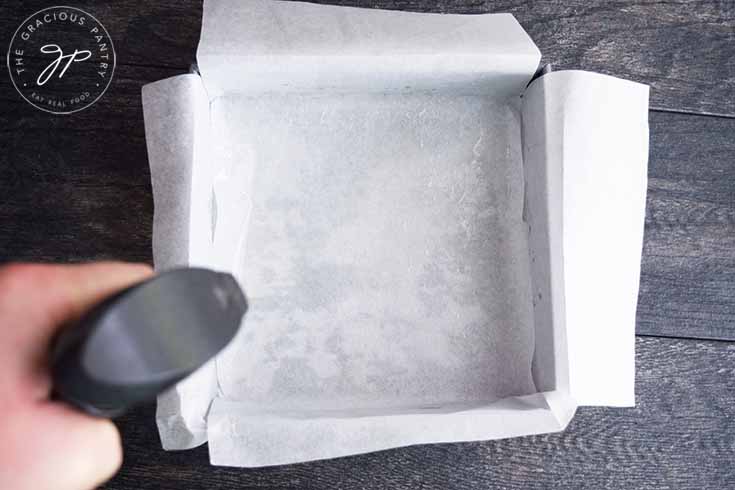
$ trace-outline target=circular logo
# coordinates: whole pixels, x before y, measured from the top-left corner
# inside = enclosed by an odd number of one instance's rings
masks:
[[[70,114],[84,109],[95,103],[104,93],[112,80],[116,59],[113,43],[107,31],[98,20],[88,13],[76,8],[64,6],[55,6],[38,11],[25,20],[16,31],[11,41],[7,57],[7,64],[12,82],[20,95],[28,102],[37,108],[55,114]]]

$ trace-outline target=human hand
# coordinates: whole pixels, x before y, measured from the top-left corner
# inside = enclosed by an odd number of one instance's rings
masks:
[[[107,480],[118,470],[123,458],[119,433],[111,421],[86,415],[60,402],[50,400],[51,380],[49,369],[49,356],[52,339],[61,327],[77,319],[87,310],[106,297],[151,275],[151,267],[141,264],[98,263],[82,265],[9,265],[0,267],[0,409],[0,488],[18,490],[77,490],[93,488]]]

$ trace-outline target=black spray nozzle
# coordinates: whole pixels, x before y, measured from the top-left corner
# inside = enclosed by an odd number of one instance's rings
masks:
[[[150,400],[199,368],[225,347],[236,334],[247,309],[246,298],[233,275],[197,268],[171,270],[116,294],[92,309],[76,324],[64,329],[55,343],[52,354],[53,395],[91,414],[107,417],[118,416],[133,405]]]

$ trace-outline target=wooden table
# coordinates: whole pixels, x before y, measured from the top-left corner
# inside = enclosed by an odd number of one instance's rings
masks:
[[[152,405],[134,411],[118,421],[125,443],[125,463],[119,475],[105,486],[109,489],[368,488],[723,488],[735,486],[735,321],[735,2],[678,2],[581,0],[536,2],[519,0],[334,0],[332,4],[457,13],[513,12],[555,69],[582,68],[643,82],[651,86],[649,190],[637,328],[637,407],[627,409],[581,408],[566,432],[492,442],[419,446],[327,461],[255,470],[209,467],[206,447],[170,454],[160,449]],[[110,258],[151,262],[152,201],[140,98],[142,84],[187,72],[195,59],[201,16],[200,1],[168,0],[152,5],[142,1],[116,0],[100,5],[88,0],[72,4],[94,14],[107,28],[115,43],[119,64],[107,94],[91,108],[70,116],[53,116],[34,109],[17,95],[4,68],[0,77],[0,260],[77,261]],[[0,28],[3,50],[22,19],[54,2],[7,0],[0,7]]]

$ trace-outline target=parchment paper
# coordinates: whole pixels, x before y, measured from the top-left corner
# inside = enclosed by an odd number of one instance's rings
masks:
[[[332,457],[416,443],[500,438],[564,429],[579,402],[624,405],[633,403],[633,331],[642,235],[647,149],[647,87],[580,71],[545,75],[526,88],[541,55],[511,15],[462,16],[390,12],[283,2],[206,1],[198,59],[201,72],[144,86],[144,106],[155,201],[154,254],[157,268],[193,264],[233,271],[244,286],[252,305],[239,336],[217,359],[159,399],[157,419],[164,448],[183,449],[208,441],[213,464],[260,466]]]

